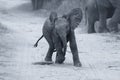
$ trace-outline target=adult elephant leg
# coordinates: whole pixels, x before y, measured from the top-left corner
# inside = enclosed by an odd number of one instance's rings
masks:
[[[88,33],[96,33],[94,23],[95,25],[95,23],[98,19],[99,15],[98,14],[98,9],[96,5],[96,0],[88,0],[86,10],[86,15],[88,16],[86,16],[88,19]]]
[[[35,9],[35,0],[31,0],[33,8],[34,11]]]
[[[38,5],[38,0],[32,0],[33,10],[36,10]]]
[[[38,0],[38,4],[37,2],[38,6],[38,9],[41,9],[43,7],[44,1],[45,0]]]
[[[108,32],[106,21],[107,17],[107,9],[101,6],[98,7],[99,13],[99,27],[98,32],[100,33],[104,32]]]
[[[44,36],[46,39],[49,45],[49,47],[46,57],[45,56],[45,61],[52,61],[52,55],[54,51],[54,46],[53,41],[51,35],[46,33],[48,35],[44,35]]]
[[[110,32],[118,32],[118,24],[120,21],[120,8],[119,8],[115,10],[114,14],[111,19],[108,25]]]
[[[95,21],[91,18],[89,18],[88,21],[88,33],[95,33],[96,31],[95,30],[95,26],[94,28]]]
[[[39,3],[38,5],[39,1],[40,0],[36,0],[35,4],[36,3],[35,9],[38,10]]]
[[[74,65],[75,66],[79,67],[83,65],[80,63],[78,52],[76,41],[74,31],[71,31],[70,36],[70,47],[72,52]]]

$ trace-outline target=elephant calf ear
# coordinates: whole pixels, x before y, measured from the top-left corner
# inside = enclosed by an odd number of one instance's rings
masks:
[[[71,28],[74,29],[78,26],[81,21],[83,16],[82,11],[80,8],[76,8],[72,10],[71,13],[70,18],[71,24]]]

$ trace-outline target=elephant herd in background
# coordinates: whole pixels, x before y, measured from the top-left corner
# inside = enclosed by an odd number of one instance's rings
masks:
[[[45,38],[49,44],[49,49],[46,56],[45,61],[50,62],[52,62],[52,55],[55,50],[57,53],[56,57],[56,61],[55,62],[60,64],[64,62],[65,58],[65,55],[67,46],[67,42],[71,43],[70,44],[70,48],[72,52],[73,56],[74,67],[75,66],[80,67],[81,65],[81,63],[79,59],[77,46],[76,43],[75,35],[74,31],[77,26],[78,26],[82,19],[83,15],[83,11],[79,8],[74,8],[68,13],[60,17],[58,17],[56,12],[51,12],[50,16],[49,17],[44,24],[43,29],[43,34],[38,40],[34,46],[37,47],[39,40],[43,38],[41,37],[45,37]],[[96,21],[99,21],[99,33],[106,32],[118,32],[118,25],[120,22],[120,0],[87,0],[85,4],[84,12],[85,14],[85,18],[88,24],[88,33],[95,33],[95,25]],[[107,26],[107,19],[110,18],[111,18],[108,24]]]
[[[97,32],[95,30],[95,22],[98,21],[99,21],[98,30],[99,33],[106,32],[111,32],[115,33],[113,32],[118,32],[118,25],[120,22],[120,0],[87,0],[85,4],[85,14],[88,25],[88,33],[93,33]],[[111,18],[108,24],[107,26],[107,19],[110,18]]]

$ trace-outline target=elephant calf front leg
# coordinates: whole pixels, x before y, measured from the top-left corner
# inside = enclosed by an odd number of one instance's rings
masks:
[[[74,31],[71,31],[70,38],[70,46],[73,56],[73,58],[74,66],[81,67],[82,65],[79,59],[78,51],[76,42],[75,37]]]

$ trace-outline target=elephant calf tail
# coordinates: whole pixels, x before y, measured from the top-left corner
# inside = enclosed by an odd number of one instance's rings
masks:
[[[45,36],[42,35],[37,41],[34,45],[34,47],[37,47],[38,46],[38,42]]]

